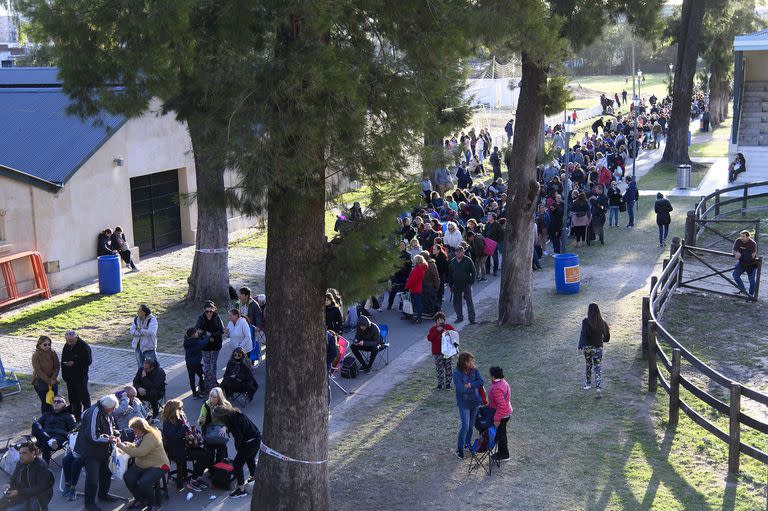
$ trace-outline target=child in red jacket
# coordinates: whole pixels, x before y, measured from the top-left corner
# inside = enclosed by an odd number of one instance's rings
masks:
[[[435,325],[431,327],[427,335],[427,339],[430,343],[433,358],[435,363],[437,380],[437,389],[451,389],[452,371],[452,357],[445,358],[442,352],[442,336],[445,331],[453,331],[455,330],[451,325],[446,323],[445,315],[441,312],[437,312],[434,317]]]
[[[496,435],[497,452],[494,456],[494,460],[501,461],[509,459],[509,455],[506,430],[508,421],[512,413],[510,398],[511,391],[508,383],[504,378],[503,368],[497,366],[493,366],[488,370],[492,379],[492,383],[488,397],[489,401],[489,407],[495,409],[494,420],[494,424],[497,428]]]

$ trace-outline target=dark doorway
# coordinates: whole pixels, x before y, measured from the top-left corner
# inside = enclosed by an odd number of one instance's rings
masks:
[[[163,172],[130,179],[132,213],[134,236],[134,242],[139,248],[141,256],[181,243],[181,227],[180,208],[178,196],[179,189],[178,174],[177,170]]]

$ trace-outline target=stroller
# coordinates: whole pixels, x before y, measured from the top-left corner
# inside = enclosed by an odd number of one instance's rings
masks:
[[[494,426],[493,419],[496,410],[487,406],[482,406],[478,411],[474,426],[479,432],[478,436],[470,447],[471,458],[468,471],[469,473],[478,468],[483,468],[487,475],[491,475],[493,466],[500,467],[500,461],[493,458],[497,451],[496,440],[496,427]]]

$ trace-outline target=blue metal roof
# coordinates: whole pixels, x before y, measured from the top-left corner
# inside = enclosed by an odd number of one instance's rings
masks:
[[[58,68],[34,67],[19,67],[17,68],[3,68],[0,72],[0,86],[16,86],[39,85],[45,86],[56,85],[61,85],[61,81],[58,78]]]
[[[74,174],[126,121],[126,117],[104,113],[99,118],[101,125],[95,126],[93,120],[83,121],[66,113],[66,109],[70,102],[68,96],[59,88],[53,87],[56,70],[48,68],[36,69],[11,68],[0,70],[0,116],[0,169],[5,174],[48,188],[56,189],[68,181]],[[30,86],[13,88],[8,86],[15,82]],[[43,82],[33,87],[34,81]],[[31,84],[28,79],[35,79]]]

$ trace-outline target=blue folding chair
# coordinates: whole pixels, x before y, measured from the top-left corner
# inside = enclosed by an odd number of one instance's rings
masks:
[[[386,367],[389,363],[389,353],[390,343],[386,341],[388,334],[388,326],[384,324],[379,325],[380,334],[382,342],[378,347],[377,356],[373,364],[377,364],[379,361],[384,360],[384,364]],[[365,352],[364,351],[362,355],[366,361],[366,365],[370,365],[370,355]],[[382,353],[384,351],[384,358],[378,355]]]
[[[479,437],[475,439],[470,448],[471,457],[468,471],[469,473],[478,468],[483,468],[487,475],[491,475],[493,466],[500,467],[500,461],[494,458],[497,449],[496,442],[496,427],[492,425],[484,431],[480,433]]]
[[[1,357],[0,358],[0,402],[4,396],[16,394],[21,392],[21,385],[19,380],[15,373],[11,373],[10,376],[7,375]]]

